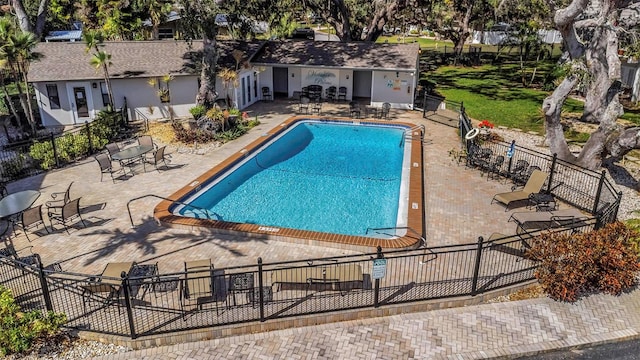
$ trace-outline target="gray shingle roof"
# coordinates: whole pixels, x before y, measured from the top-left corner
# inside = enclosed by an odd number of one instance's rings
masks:
[[[219,41],[219,67],[236,67],[232,53],[233,49],[239,49],[245,52],[245,60],[251,60],[251,64],[335,67],[361,69],[416,70],[416,60],[419,49],[419,44],[379,44],[359,42],[353,43],[298,41],[240,42],[232,41]],[[202,41],[194,41],[191,48],[185,41],[131,41],[127,42],[106,42],[103,49],[112,55],[109,71],[112,78],[148,77],[162,76],[167,74],[178,75],[194,74],[202,46]],[[39,43],[35,50],[43,55],[42,59],[31,64],[28,78],[31,82],[102,79],[102,70],[97,70],[89,64],[90,54],[85,52],[85,44],[81,42],[61,43]]]
[[[416,70],[419,47],[419,43],[405,44],[382,44],[367,42],[353,42],[349,43],[312,41],[295,41],[277,42],[269,41],[251,60],[252,64],[263,64],[267,65],[278,64],[307,66],[336,67],[358,69]]]
[[[167,74],[178,75],[193,74],[202,46],[202,41],[194,41],[191,48],[185,41],[129,41],[127,42],[105,42],[103,49],[111,55],[111,65],[109,70],[111,78],[150,77],[162,76]],[[39,43],[35,50],[45,56],[40,60],[32,63],[29,72],[29,81],[34,82],[68,80],[103,79],[102,70],[97,70],[89,64],[90,54],[86,53],[84,42],[64,43]],[[262,46],[262,42],[218,42],[219,50],[219,66],[230,67],[235,67],[235,60],[232,55],[232,50],[238,48],[245,51],[245,60]]]

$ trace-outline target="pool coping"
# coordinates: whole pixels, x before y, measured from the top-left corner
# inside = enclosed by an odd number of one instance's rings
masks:
[[[423,149],[422,145],[423,129],[411,123],[383,121],[368,119],[355,119],[340,117],[334,117],[330,119],[320,116],[293,116],[273,128],[197,178],[159,203],[154,209],[154,218],[160,223],[169,227],[191,230],[207,230],[219,233],[248,237],[255,237],[273,240],[320,245],[368,251],[379,246],[386,249],[415,248],[422,244],[423,240],[415,234],[407,232],[405,236],[389,239],[337,234],[278,227],[272,227],[256,224],[237,223],[216,220],[192,218],[175,215],[170,211],[175,201],[186,197],[197,191],[211,179],[232,167],[256,149],[299,121],[310,119],[315,120],[325,120],[331,122],[390,125],[397,125],[404,126],[411,130],[411,155],[408,194],[407,227],[418,232],[424,237],[424,192]]]

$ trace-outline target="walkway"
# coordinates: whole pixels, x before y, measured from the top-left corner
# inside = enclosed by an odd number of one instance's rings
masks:
[[[640,289],[618,297],[606,295],[591,296],[574,304],[558,302],[545,298],[449,309],[385,317],[261,333],[147,349],[102,357],[98,359],[345,359],[465,359],[514,358],[550,350],[640,337]]]

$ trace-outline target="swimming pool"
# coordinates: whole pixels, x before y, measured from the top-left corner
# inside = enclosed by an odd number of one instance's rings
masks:
[[[156,216],[160,221],[174,225],[201,226],[218,229],[236,230],[281,237],[289,237],[349,244],[357,243],[368,246],[381,243],[386,247],[397,247],[397,240],[405,237],[408,226],[420,232],[422,228],[422,195],[417,200],[415,191],[410,191],[412,183],[422,182],[421,142],[414,140],[412,125],[373,121],[359,122],[339,120],[292,118],[196,180],[171,197],[179,202],[172,204],[160,204],[156,209]],[[161,218],[163,211],[170,213]],[[416,216],[421,220],[416,225]],[[382,228],[386,231],[371,231]]]

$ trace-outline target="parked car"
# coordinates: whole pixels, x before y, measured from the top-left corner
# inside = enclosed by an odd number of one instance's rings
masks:
[[[290,38],[307,39],[311,40],[315,39],[315,31],[312,29],[308,27],[303,27],[305,28],[298,28],[293,31]]]
[[[399,35],[402,33],[402,29],[399,27],[394,27],[387,25],[386,24],[383,28],[383,35],[388,35],[386,36],[393,35]]]

